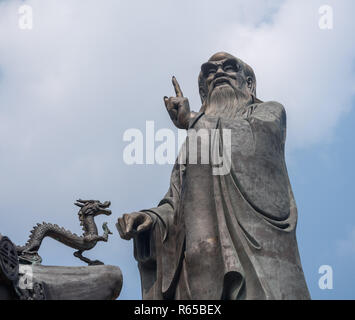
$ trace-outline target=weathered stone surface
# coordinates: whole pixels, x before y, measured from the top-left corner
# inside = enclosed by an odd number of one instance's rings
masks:
[[[81,267],[47,266],[33,265],[33,283],[42,283],[45,290],[46,300],[111,300],[115,299],[119,296],[122,286],[122,274],[120,268],[116,267],[116,266],[104,265]]]

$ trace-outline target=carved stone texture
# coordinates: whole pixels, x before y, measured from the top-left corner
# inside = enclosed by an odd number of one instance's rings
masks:
[[[18,258],[16,248],[13,244],[8,237],[4,237],[0,235],[0,276],[3,280],[11,282],[16,282],[18,278],[19,267],[18,262]]]
[[[14,286],[17,283],[19,275],[19,266],[17,254],[15,245],[11,242],[9,238],[4,236],[0,235],[0,300],[8,300],[18,298],[14,290]]]
[[[119,296],[122,286],[122,274],[119,267],[107,265],[102,265],[83,267],[46,266],[36,265],[31,266],[31,274],[24,274],[21,276],[29,278],[29,290],[31,290],[31,294],[43,294],[46,300],[114,300]],[[41,285],[41,290],[34,290],[36,285]],[[39,292],[43,289],[43,293]]]

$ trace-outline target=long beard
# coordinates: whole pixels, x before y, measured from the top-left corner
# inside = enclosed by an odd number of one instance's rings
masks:
[[[232,119],[237,117],[244,109],[250,103],[251,99],[250,95],[238,89],[236,89],[231,86],[221,86],[213,89],[206,99],[205,112],[206,115],[217,116],[219,117]]]

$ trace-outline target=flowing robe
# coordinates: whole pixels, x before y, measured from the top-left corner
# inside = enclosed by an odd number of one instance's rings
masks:
[[[266,102],[247,106],[241,110],[234,119],[228,119],[206,115],[202,111],[190,122],[189,129],[231,129],[231,170],[225,175],[212,175],[212,164],[189,164],[187,153],[187,164],[181,164],[177,161],[172,172],[169,190],[157,207],[144,211],[152,217],[154,222],[152,229],[136,236],[134,240],[134,253],[140,270],[143,299],[310,299],[300,260],[296,238],[297,209],[291,188],[285,162],[284,151],[286,132],[286,115],[283,106],[276,102]]]

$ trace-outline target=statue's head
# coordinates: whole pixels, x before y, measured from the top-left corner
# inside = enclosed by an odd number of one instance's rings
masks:
[[[199,77],[199,90],[202,103],[204,108],[208,108],[209,105],[214,105],[215,109],[220,105],[225,105],[225,102],[231,105],[226,109],[231,109],[233,104],[237,107],[238,105],[249,104],[256,101],[256,79],[253,69],[248,65],[239,59],[225,52],[220,52],[215,54],[205,63],[201,67],[201,71]]]

